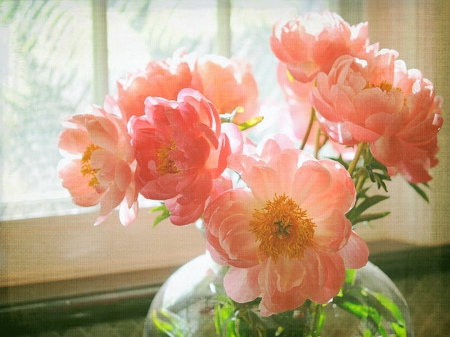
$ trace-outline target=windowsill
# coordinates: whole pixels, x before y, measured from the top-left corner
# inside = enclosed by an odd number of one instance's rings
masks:
[[[40,285],[19,286],[5,291],[22,292],[21,296],[30,295],[30,302],[14,305],[0,306],[0,330],[13,331],[17,334],[37,332],[41,330],[66,329],[72,326],[79,326],[106,321],[122,320],[128,318],[135,318],[144,319],[152,299],[159,287],[152,282],[158,278],[161,282],[173,272],[174,268],[164,268],[158,271],[152,270],[74,280],[62,281],[41,285],[49,291],[53,291],[54,299],[45,301],[32,301],[32,295]],[[373,242],[369,245],[372,251],[370,260],[384,271],[390,278],[399,279],[434,273],[441,273],[450,271],[450,266],[447,262],[450,258],[450,244],[431,247],[420,247],[394,242]],[[90,293],[81,295],[81,291],[87,287],[91,289]],[[69,296],[57,296],[68,293],[69,288],[73,293]],[[387,247],[398,247],[395,253]],[[93,285],[103,285],[103,288],[97,288]],[[105,281],[109,287],[105,289]],[[129,285],[124,289],[123,284]],[[149,284],[148,279],[153,280]]]
[[[0,306],[59,298],[69,297],[128,288],[157,285],[162,283],[176,268],[205,251],[204,239],[200,231],[194,226],[175,226],[166,221],[152,227],[155,214],[141,208],[137,221],[129,227],[123,227],[118,220],[118,214],[114,213],[105,222],[98,226],[93,226],[96,217],[96,213],[91,213],[59,217],[53,217],[0,222],[0,257],[3,256],[0,266]]]
[[[204,252],[205,248],[203,236],[194,225],[178,227],[166,221],[152,228],[155,214],[141,208],[138,219],[132,226],[124,227],[118,223],[118,214],[113,214],[101,225],[94,227],[95,213],[89,213],[71,216],[0,222],[0,237],[4,243],[0,249],[0,256],[5,256],[0,267],[0,306],[10,306],[101,293],[112,293],[123,290],[157,286],[163,283],[176,268]],[[371,253],[370,259],[376,264],[383,267],[386,273],[405,270],[410,262],[410,252],[423,252],[417,256],[425,268],[430,268],[430,254],[439,254],[443,253],[436,247],[426,247],[388,240],[368,240]]]

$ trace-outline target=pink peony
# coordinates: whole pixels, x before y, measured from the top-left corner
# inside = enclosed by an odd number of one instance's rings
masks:
[[[347,54],[360,57],[376,52],[379,46],[375,45],[369,46],[368,31],[368,23],[361,23],[356,26],[351,26],[341,18],[338,14],[326,11],[321,14],[315,13],[309,13],[302,17],[278,23],[274,25],[270,43],[273,52],[278,59],[286,64],[294,79],[301,82],[309,82],[313,80],[319,72],[323,72],[328,73],[336,59],[341,56]]]
[[[65,129],[61,132],[58,145],[66,157],[58,166],[58,174],[63,186],[69,190],[74,203],[80,206],[92,206],[100,203],[100,213],[95,223],[96,225],[102,223],[111,212],[120,204],[120,218],[123,225],[132,224],[138,212],[137,193],[134,182],[134,153],[130,143],[131,138],[128,134],[124,120],[114,114],[109,113],[94,105],[88,113],[71,117],[64,122]]]
[[[405,103],[409,108],[404,119],[404,128],[396,135],[400,142],[403,151],[401,161],[396,163],[393,168],[403,176],[411,183],[426,183],[432,179],[428,171],[439,163],[436,156],[438,151],[437,133],[443,125],[442,110],[442,98],[435,96],[434,86],[429,80],[424,79],[420,71],[416,69],[407,70],[405,63],[397,60],[395,70],[394,85],[401,90],[405,95]],[[381,143],[380,146],[374,146],[374,151],[378,151],[379,156],[384,151],[389,153],[389,149],[383,148]]]
[[[257,111],[258,87],[252,73],[251,66],[247,63],[238,60],[234,58],[229,59],[225,57],[217,55],[206,55],[198,58],[193,69],[194,83],[193,87],[199,91],[216,106],[219,114],[232,113],[237,107],[244,107],[244,112],[236,115],[233,121],[238,124],[253,118]]]
[[[290,116],[292,121],[291,126],[293,133],[298,140],[303,141],[304,138],[307,131],[311,116],[312,108],[309,98],[309,93],[313,86],[312,82],[303,83],[293,79],[288,70],[286,64],[279,62],[277,68],[277,80],[284,94],[284,98],[288,106]],[[313,145],[315,144],[315,137],[318,130],[318,126],[315,122],[312,127],[310,135],[307,141],[308,144]]]
[[[328,159],[318,160],[304,151],[278,146],[272,141],[266,141],[263,149],[258,150],[264,158],[257,160],[244,155],[231,156],[230,164],[248,185],[248,188],[234,189],[223,192],[206,207],[204,215],[207,245],[218,262],[231,266],[224,279],[225,291],[234,300],[243,304],[261,296],[260,311],[265,316],[297,308],[307,299],[320,303],[326,303],[338,293],[345,280],[345,268],[361,268],[368,260],[368,248],[362,239],[353,232],[351,223],[344,215],[355,203],[355,188],[352,180],[343,166]]]
[[[402,60],[395,61],[397,54],[393,51],[384,51],[372,59],[364,62],[351,56],[344,56],[338,59],[328,74],[320,73],[317,78],[317,88],[313,89],[311,99],[317,111],[318,120],[331,139],[341,144],[352,145],[362,142],[368,142],[373,156],[381,163],[389,167],[394,167],[404,175],[409,182],[428,182],[431,178],[426,171],[436,165],[437,142],[435,138],[443,122],[441,114],[441,99],[435,97],[433,84],[424,78],[418,70],[407,70]]]
[[[131,118],[130,125],[133,146],[136,152],[137,165],[136,172],[136,185],[145,198],[164,201],[171,214],[170,220],[174,225],[185,225],[193,222],[199,218],[203,212],[207,200],[214,192],[214,179],[219,178],[226,167],[227,159],[231,152],[230,142],[226,134],[221,132],[221,126],[219,114],[213,104],[197,91],[190,89],[184,89],[179,93],[177,102],[161,98],[149,97],[145,100],[146,110],[145,116]]]
[[[174,53],[173,58],[162,61],[153,61],[149,63],[144,71],[137,72],[117,81],[118,95],[117,100],[127,122],[133,116],[143,116],[145,112],[144,100],[149,96],[160,97],[171,100],[175,100],[180,90],[191,86],[192,76],[190,66],[185,53],[181,50]]]

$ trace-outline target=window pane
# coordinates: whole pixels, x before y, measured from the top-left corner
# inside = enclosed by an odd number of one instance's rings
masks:
[[[195,52],[200,55],[214,52],[217,26],[216,1],[208,0],[110,0],[108,4],[108,35],[110,82],[110,93],[116,92],[115,81],[126,73],[137,69],[143,70],[149,61],[170,58],[177,49],[184,48],[188,53]]]
[[[60,185],[56,173],[57,162],[61,159],[57,145],[57,138],[61,128],[61,120],[73,113],[83,111],[86,105],[92,100],[91,89],[92,58],[90,8],[90,2],[86,1],[3,1],[1,11],[1,54],[0,71],[1,81],[0,116],[2,131],[0,136],[1,152],[1,164],[0,215],[3,219],[47,214],[51,214],[65,207],[72,207],[68,194]]]
[[[276,80],[276,70],[277,60],[271,51],[269,41],[274,23],[282,19],[292,19],[299,15],[302,16],[308,12],[315,11],[322,12],[326,7],[327,1],[323,0],[269,0],[265,1],[251,0],[235,0],[231,2],[233,7],[231,17],[232,39],[232,54],[249,62],[252,66],[253,72],[258,83],[261,99],[270,98],[283,99]]]
[[[71,115],[84,112],[87,106],[93,102],[92,89],[93,64],[92,49],[92,21],[90,1],[59,0],[23,1],[3,1],[0,19],[1,38],[0,47],[7,52],[1,55],[0,76],[1,83],[0,117],[3,128],[1,136],[1,157],[0,220],[74,213],[87,210],[74,206],[68,192],[62,188],[56,173],[57,164],[61,158],[57,144],[58,135],[62,129],[61,121]],[[216,2],[208,0],[168,0],[109,0],[107,17],[109,78],[109,93],[114,94],[116,90],[116,80],[132,70],[143,69],[150,60],[162,60],[172,56],[175,50],[182,47],[189,51],[204,54],[213,52],[216,29]]]

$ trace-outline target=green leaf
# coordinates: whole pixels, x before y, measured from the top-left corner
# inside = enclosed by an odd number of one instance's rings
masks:
[[[393,301],[381,294],[376,292],[372,292],[360,286],[347,286],[348,283],[345,283],[340,295],[334,298],[332,302],[361,320],[366,321],[367,327],[363,335],[371,336],[375,334],[378,336],[388,336],[387,329],[389,325],[398,337],[406,337],[406,332],[405,323],[401,311]]]
[[[377,213],[373,213],[369,214],[361,215],[355,218],[352,222],[353,225],[355,225],[362,222],[366,222],[382,218],[387,216],[391,213],[390,211],[386,211],[386,212]]]
[[[365,197],[364,199],[359,205],[355,206],[352,210],[347,213],[347,218],[354,224],[355,219],[357,219],[364,211],[378,203],[385,200],[389,198],[389,196],[379,195],[373,195],[375,196]]]
[[[235,321],[233,320],[235,312],[234,304],[230,303],[224,303],[226,304],[217,303],[215,306],[215,319],[216,331],[217,335],[224,337],[238,337],[235,332]]]
[[[372,337],[374,336],[371,330],[369,329],[365,329],[363,337]]]
[[[174,313],[171,312],[164,309],[160,309],[152,312],[152,319],[158,332],[159,332],[161,336],[174,337],[193,337],[192,332],[189,327],[188,323],[182,318]]]
[[[162,213],[156,217],[153,223],[153,227],[154,227],[162,221],[170,217],[170,212],[167,208],[165,204],[160,205],[162,206],[158,206],[151,209],[152,214],[154,212],[162,211]]]
[[[364,151],[364,162],[363,166],[358,170],[357,175],[361,176],[360,175],[368,177],[373,182],[377,184],[378,189],[383,188],[387,193],[387,188],[385,182],[386,180],[389,181],[391,180],[386,166],[382,164],[374,158],[370,151]]]
[[[427,203],[429,203],[429,199],[425,191],[422,189],[416,184],[411,183],[408,182],[408,183]],[[425,183],[424,186],[428,187],[427,183],[426,185]]]
[[[370,188],[371,187],[366,187],[368,188],[361,189],[358,191],[357,192],[357,199],[365,198],[367,197],[366,193]]]
[[[347,296],[345,294],[341,297],[334,297],[333,302],[341,308],[347,311],[353,315],[360,319],[363,319],[368,317],[368,308],[360,303],[355,301],[354,299],[350,300],[351,299],[346,299]]]
[[[249,120],[238,125],[239,129],[242,131],[243,131],[255,126],[261,122],[264,118],[263,116],[257,116]]]
[[[380,305],[379,308],[383,312],[385,317],[390,321],[391,325],[396,333],[397,337],[406,337],[406,327],[404,319],[401,311],[395,303],[390,299],[379,293],[373,292],[371,294],[377,299]]]
[[[353,285],[356,278],[357,270],[355,269],[346,269],[346,275],[345,284]]]

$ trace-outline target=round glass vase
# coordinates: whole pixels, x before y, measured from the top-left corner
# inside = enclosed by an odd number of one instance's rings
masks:
[[[182,266],[165,282],[152,301],[145,323],[144,337],[167,336],[193,337],[220,336],[234,337],[245,336],[300,336],[401,336],[410,337],[414,335],[407,303],[393,282],[377,267],[371,263],[360,269],[347,271],[347,279],[339,294],[324,306],[308,301],[297,309],[268,317],[260,317],[258,309],[258,300],[243,304],[236,303],[226,296],[222,283],[227,268],[214,262],[207,252]]]

